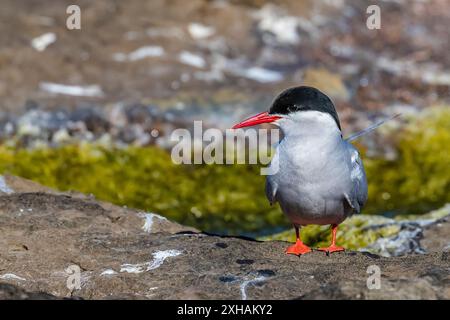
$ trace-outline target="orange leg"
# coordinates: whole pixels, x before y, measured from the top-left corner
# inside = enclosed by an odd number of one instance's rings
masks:
[[[301,255],[306,253],[311,252],[311,249],[302,242],[300,238],[300,233],[299,228],[300,227],[294,226],[296,233],[296,242],[295,244],[288,247],[285,252],[288,254]]]
[[[328,247],[319,248],[318,250],[323,251],[324,251],[328,254],[334,252],[342,251],[346,250],[342,247],[336,245],[336,236],[338,225],[333,224],[331,227],[332,229],[332,242],[330,246]]]

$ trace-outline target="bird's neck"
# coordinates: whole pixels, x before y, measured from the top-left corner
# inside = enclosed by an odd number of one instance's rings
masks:
[[[319,140],[328,141],[341,140],[342,136],[341,132],[334,122],[312,121],[285,121],[281,127],[283,134],[285,139],[292,140]]]
[[[307,172],[317,170],[340,154],[336,151],[341,146],[343,141],[340,130],[337,127],[333,128],[310,125],[306,125],[302,127],[292,128],[283,128],[284,137],[279,145],[280,158],[291,167],[300,168]]]

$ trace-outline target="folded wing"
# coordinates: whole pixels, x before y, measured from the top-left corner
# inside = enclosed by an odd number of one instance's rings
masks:
[[[355,213],[359,213],[366,202],[367,201],[368,191],[366,175],[362,161],[358,152],[355,147],[348,142],[346,142],[346,146],[349,153],[351,165],[351,175],[352,189],[349,194],[344,194],[344,196],[349,205],[353,208]]]

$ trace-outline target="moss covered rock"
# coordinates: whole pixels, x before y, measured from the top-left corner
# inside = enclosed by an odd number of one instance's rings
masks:
[[[225,233],[252,233],[275,226],[287,226],[287,222],[277,207],[270,207],[264,195],[264,177],[259,174],[259,167],[247,165],[176,165],[172,163],[169,153],[156,147],[139,148],[135,147],[121,148],[107,148],[97,145],[80,144],[54,148],[42,148],[31,150],[0,147],[0,171],[24,177],[62,191],[71,190],[94,194],[98,199],[158,213],[184,224],[195,226],[203,230]]]
[[[450,108],[448,106],[431,108],[423,112],[418,116],[407,119],[407,125],[383,133],[385,141],[392,141],[397,151],[396,159],[372,158],[365,158],[364,161],[368,177],[369,187],[369,199],[364,212],[370,214],[378,214],[382,212],[389,212],[393,215],[404,214],[420,214],[440,207],[450,201],[450,154],[449,150],[450,142]]]
[[[422,230],[446,217],[450,217],[450,204],[447,205],[437,210],[421,215],[417,215],[399,216],[393,219],[377,215],[356,215],[351,217],[342,223],[339,227],[337,235],[337,244],[351,250],[360,250],[380,254],[384,256],[395,256],[410,253],[423,253],[420,243]],[[317,247],[328,246],[331,240],[330,228],[326,226],[311,225],[302,228],[301,235],[304,242],[310,246]],[[262,240],[278,240],[295,242],[295,234],[293,230],[288,230],[273,235],[259,238]]]

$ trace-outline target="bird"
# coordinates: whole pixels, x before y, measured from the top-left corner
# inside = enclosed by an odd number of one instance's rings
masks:
[[[264,123],[271,123],[279,127],[283,135],[277,146],[269,165],[270,174],[266,176],[265,193],[271,205],[278,202],[283,212],[291,222],[296,232],[296,243],[286,248],[286,253],[300,256],[313,250],[301,241],[301,228],[308,225],[331,225],[331,245],[317,249],[328,254],[345,250],[336,244],[336,236],[339,225],[347,218],[354,214],[359,213],[367,200],[368,194],[367,179],[363,163],[359,152],[348,140],[343,138],[338,114],[332,100],[325,94],[316,88],[307,86],[298,86],[284,90],[273,101],[268,111],[260,113],[233,126],[232,130]]]

